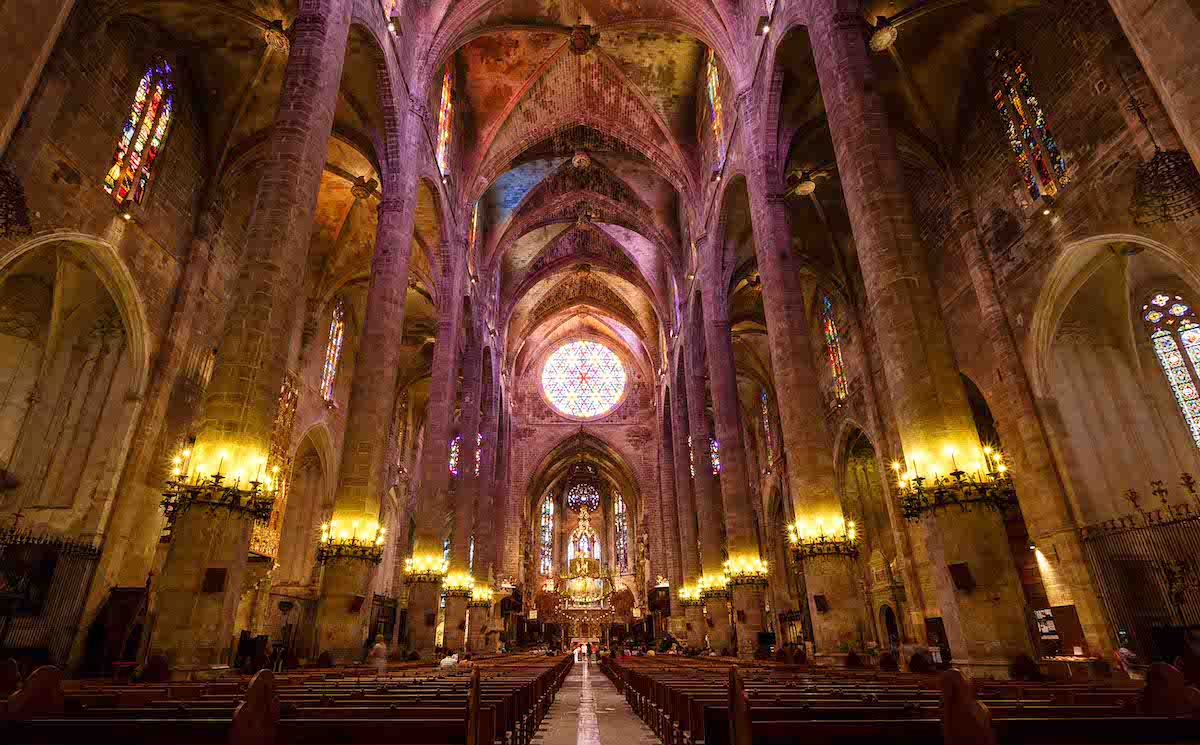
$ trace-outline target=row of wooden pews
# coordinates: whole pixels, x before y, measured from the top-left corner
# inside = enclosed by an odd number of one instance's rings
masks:
[[[1168,665],[1153,665],[1145,688],[1072,684],[1046,684],[971,680],[955,669],[939,675],[840,670],[766,662],[733,661],[728,658],[623,657],[603,662],[602,669],[665,745],[779,745],[806,742],[930,744],[942,740],[948,745],[1095,743],[1114,744],[1200,742],[1200,691],[1184,684],[1182,673]]]
[[[326,670],[278,675],[264,670],[249,678],[234,676],[210,682],[114,685],[96,682],[64,681],[56,667],[38,668],[7,697],[0,726],[0,741],[6,744],[111,742],[126,745],[206,745],[226,742],[235,745],[404,743],[408,745],[528,745],[573,663],[573,657],[528,656],[496,657],[465,668],[448,671],[431,667],[431,663],[406,663],[389,667],[383,675],[365,674],[361,668]]]

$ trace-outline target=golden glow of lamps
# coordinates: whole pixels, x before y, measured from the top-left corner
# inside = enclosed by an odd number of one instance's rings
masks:
[[[678,594],[679,602],[685,607],[702,607],[704,602],[700,595],[700,590],[697,584],[692,586],[685,586],[680,589]]]
[[[962,454],[951,444],[941,450],[941,459],[927,457],[922,451],[916,451],[903,464],[897,461],[892,464],[903,514],[906,519],[916,522],[933,513],[955,507],[965,512],[978,505],[1002,514],[1016,503],[1016,494],[1012,479],[1002,454],[991,447],[984,447],[975,456],[961,464],[957,461]]]
[[[243,448],[219,448],[207,453],[185,448],[172,458],[170,471],[160,503],[170,530],[180,512],[193,506],[223,510],[248,516],[260,521],[266,521],[270,519],[278,489],[278,466],[268,467],[267,458],[259,452]],[[209,465],[216,459],[216,466]]]
[[[841,515],[829,518],[801,519],[788,526],[788,538],[797,560],[818,557],[835,557],[856,558],[859,553],[859,544],[856,524],[852,521],[846,521]]]
[[[723,573],[719,575],[704,575],[698,580],[696,588],[700,599],[705,600],[712,598],[729,598],[728,579]]]
[[[494,592],[491,588],[484,585],[473,585],[471,593],[471,598],[469,604],[470,607],[489,607],[493,604]]]
[[[383,557],[386,529],[375,522],[334,520],[321,526],[321,536],[317,552],[317,558],[321,563],[337,559],[348,559],[380,563]]]
[[[439,555],[419,555],[407,559],[405,563],[405,573],[409,582],[442,582],[448,571],[448,562]]]
[[[462,597],[467,598],[472,597],[475,579],[469,573],[457,572],[451,572],[445,576],[442,584],[443,592],[447,597]]]
[[[732,557],[724,563],[724,574],[727,586],[732,587],[750,585],[766,585],[769,577],[769,571],[768,564],[757,556],[744,555]]]

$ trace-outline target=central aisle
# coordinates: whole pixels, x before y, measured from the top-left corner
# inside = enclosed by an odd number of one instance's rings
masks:
[[[563,684],[539,729],[532,739],[532,745],[657,745],[659,741],[642,721],[635,716],[625,700],[599,670],[593,674],[587,661],[576,664]]]

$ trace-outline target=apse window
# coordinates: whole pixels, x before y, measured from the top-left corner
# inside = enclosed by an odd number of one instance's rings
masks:
[[[1153,347],[1194,441],[1200,447],[1200,396],[1196,382],[1200,377],[1200,328],[1190,302],[1180,296],[1159,291],[1150,294],[1142,309],[1142,316]]]
[[[142,202],[151,179],[154,167],[165,141],[172,121],[174,92],[171,65],[160,58],[145,73],[141,79],[117,143],[111,163],[104,180],[104,189],[119,204]]]
[[[627,377],[625,369],[617,355],[604,345],[590,341],[577,341],[563,345],[549,356],[542,370],[542,388],[547,399],[558,412],[567,416],[584,419],[596,418],[612,411],[621,400],[626,387]]]

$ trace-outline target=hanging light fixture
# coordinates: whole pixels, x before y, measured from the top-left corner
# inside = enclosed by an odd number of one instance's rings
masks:
[[[1137,165],[1133,200],[1130,208],[1135,224],[1142,225],[1184,221],[1200,213],[1200,175],[1188,152],[1181,150],[1164,150],[1160,148],[1150,128],[1140,100],[1135,97],[1125,77],[1121,72],[1122,81],[1130,100],[1128,110],[1134,112],[1154,145],[1155,153],[1149,161],[1145,161]]]
[[[0,238],[16,238],[29,235],[32,231],[23,187],[19,179],[5,160],[0,159]]]

